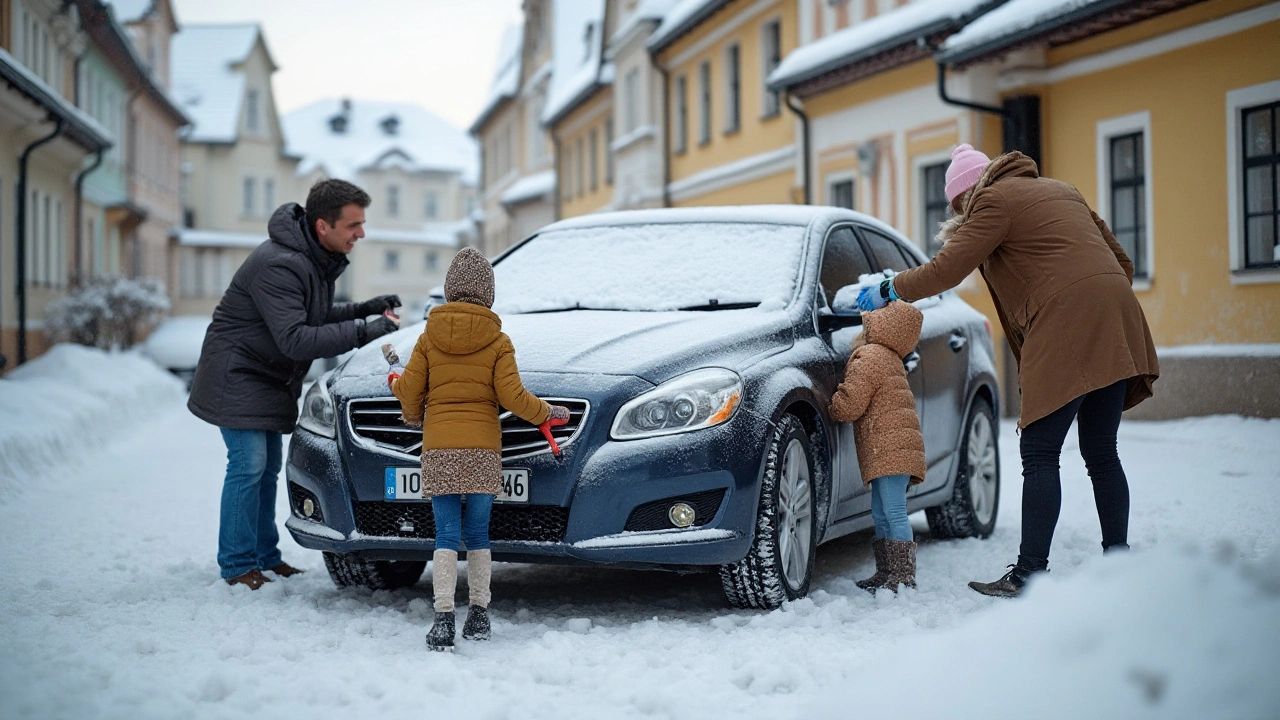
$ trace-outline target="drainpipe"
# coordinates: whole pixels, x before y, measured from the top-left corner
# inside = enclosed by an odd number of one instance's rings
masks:
[[[671,127],[670,76],[669,71],[651,56],[652,63],[662,77],[663,93],[663,135],[662,164],[663,168],[662,191],[662,208],[671,207],[671,201],[669,188],[671,181]]]
[[[79,286],[83,278],[83,268],[81,264],[83,253],[83,185],[85,178],[100,166],[104,157],[105,149],[99,149],[92,164],[77,175],[74,183],[75,191],[74,220],[75,224],[74,239],[74,257],[72,281],[73,286]]]
[[[937,62],[937,79],[939,97],[944,103],[977,111],[994,114],[1004,117],[1009,115],[1008,111],[1001,107],[985,105],[952,98],[947,95],[945,80],[946,76],[945,63]]]
[[[1042,162],[1039,124],[1040,114],[1039,95],[1029,95],[1005,98],[1003,107],[992,106],[955,99],[948,96],[946,92],[945,81],[946,72],[944,63],[938,61],[938,89],[939,97],[944,103],[986,113],[998,115],[1002,118],[1002,152],[1019,151],[1027,155],[1039,166]]]
[[[802,126],[802,145],[803,159],[802,163],[804,178],[804,191],[803,196],[805,205],[811,204],[811,178],[810,122],[806,113],[792,102],[794,98],[789,92],[785,92],[787,107],[800,118]]]
[[[128,139],[126,174],[126,197],[131,202],[133,198],[132,187],[136,170],[137,150],[137,130],[132,107],[144,89],[140,86],[132,91],[125,105],[125,117],[126,129],[125,134]],[[135,279],[142,275],[141,265],[142,251],[137,227],[135,225],[131,245],[132,249],[129,276]]]
[[[24,364],[27,359],[26,334],[26,274],[25,270],[26,256],[26,191],[28,171],[28,161],[31,154],[41,146],[51,142],[62,133],[63,125],[63,118],[57,118],[52,132],[26,146],[20,157],[18,182],[16,191],[17,197],[16,214],[16,267],[15,272],[17,281],[15,290],[18,304],[18,365]]]

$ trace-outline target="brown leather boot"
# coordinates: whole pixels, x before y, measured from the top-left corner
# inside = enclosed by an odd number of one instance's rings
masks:
[[[880,586],[897,592],[900,585],[916,588],[915,572],[917,544],[912,541],[900,541],[886,540],[885,545],[886,558],[889,568],[889,574]]]
[[[264,584],[273,581],[262,574],[261,570],[255,569],[233,578],[226,579],[226,582],[230,585],[242,584],[250,588],[250,590],[257,590]]]
[[[876,537],[872,542],[872,546],[876,569],[873,575],[865,579],[855,582],[856,586],[874,594],[875,590],[887,577],[889,573],[889,568],[885,552],[885,540]]]
[[[281,577],[290,577],[294,575],[301,574],[306,571],[295,567],[283,562],[269,569],[270,571]]]

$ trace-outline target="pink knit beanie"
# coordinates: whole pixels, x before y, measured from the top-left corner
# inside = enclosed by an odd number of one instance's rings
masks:
[[[953,150],[951,162],[945,174],[945,194],[949,203],[977,183],[982,173],[990,162],[988,156],[966,143],[960,145]]]

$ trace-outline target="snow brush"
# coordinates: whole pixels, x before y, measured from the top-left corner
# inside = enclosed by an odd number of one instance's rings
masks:
[[[386,343],[381,346],[382,354],[390,366],[390,370],[387,377],[387,382],[390,389],[394,382],[400,378],[403,374],[404,368],[399,357],[391,343]]]

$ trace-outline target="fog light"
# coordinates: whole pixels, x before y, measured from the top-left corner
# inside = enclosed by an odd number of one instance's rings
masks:
[[[305,498],[302,503],[302,511],[305,517],[310,518],[314,515],[315,509],[315,505],[312,499],[308,498]]]
[[[669,511],[668,516],[669,520],[675,527],[682,528],[687,528],[693,524],[696,518],[696,512],[693,507],[683,502],[679,502],[672,505]]]

